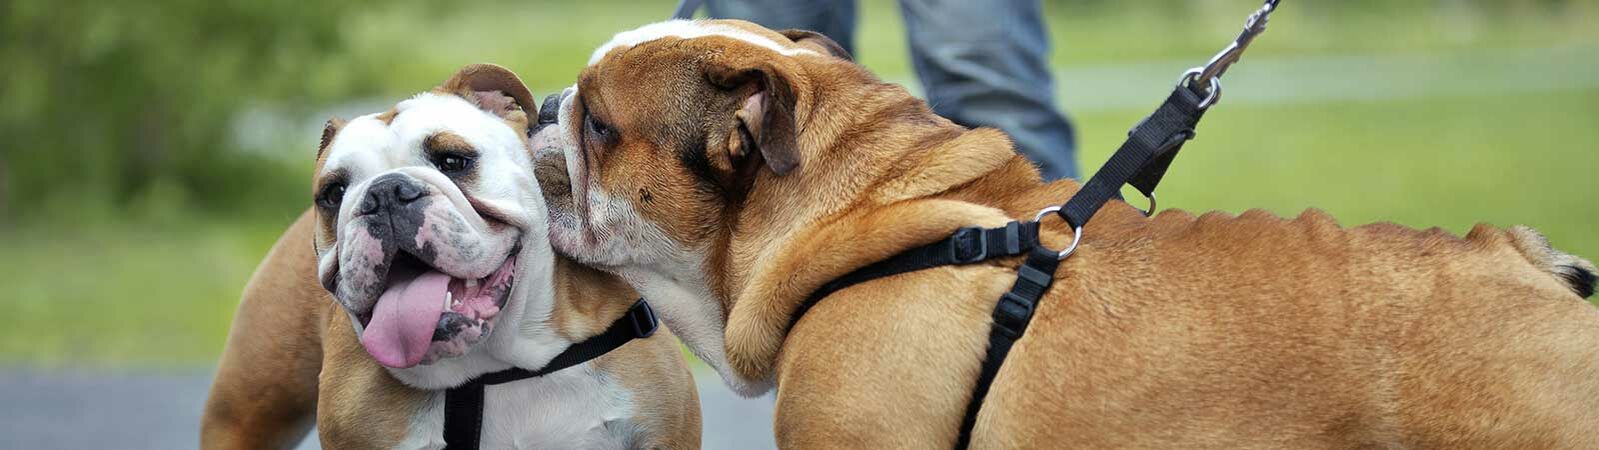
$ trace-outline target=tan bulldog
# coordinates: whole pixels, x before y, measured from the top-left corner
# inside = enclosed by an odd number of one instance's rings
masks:
[[[202,426],[202,448],[289,448],[303,436],[315,417],[323,448],[443,448],[444,390],[486,373],[517,367],[536,370],[573,344],[602,332],[628,310],[639,296],[619,279],[556,256],[549,245],[544,199],[534,178],[527,138],[536,104],[517,76],[499,66],[473,64],[438,87],[404,101],[388,112],[328,123],[318,152],[314,206],[285,232],[247,285],[208,401]],[[663,330],[591,361],[543,376],[487,387],[482,414],[482,448],[699,448],[700,410],[692,378],[674,339]]]
[[[534,136],[541,171],[570,173],[540,178],[551,198],[552,237],[556,250],[620,275],[656,304],[664,320],[737,391],[748,396],[778,387],[775,428],[783,448],[948,448],[954,440],[982,362],[995,301],[1015,282],[1020,258],[906,273],[856,285],[826,297],[789,329],[797,304],[832,279],[910,248],[941,240],[961,226],[999,226],[1068,199],[1079,187],[1072,181],[1045,184],[1000,131],[955,126],[899,87],[879,80],[818,34],[773,31],[739,21],[672,21],[623,32],[598,49],[559,105],[559,122]],[[1599,309],[1581,299],[1593,290],[1593,264],[1553,249],[1532,229],[1479,226],[1464,238],[1383,223],[1345,229],[1317,210],[1286,220],[1256,210],[1237,216],[1166,211],[1151,219],[1117,201],[1087,225],[1082,246],[1060,268],[1033,321],[1000,370],[975,425],[973,448],[1599,448]],[[1044,243],[1064,248],[1072,232],[1047,217]]]

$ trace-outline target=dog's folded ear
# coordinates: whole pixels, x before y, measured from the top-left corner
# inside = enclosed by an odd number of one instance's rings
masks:
[[[339,130],[342,129],[347,122],[343,119],[336,117],[332,117],[325,124],[322,132],[319,146],[317,152],[317,158],[320,159],[326,151],[328,147]]]
[[[784,66],[780,61],[757,55],[735,55],[708,62],[705,69],[707,81],[735,98],[733,122],[729,128],[727,155],[729,168],[740,167],[739,161],[746,161],[757,154],[776,175],[786,175],[800,166],[801,156],[798,146],[798,133],[796,119],[797,98],[795,85],[798,81],[792,68]]]
[[[461,96],[484,110],[511,122],[519,122],[522,126],[521,131],[526,132],[531,122],[529,118],[537,115],[537,106],[531,93],[518,76],[508,69],[494,64],[472,64],[464,67],[441,85],[439,91]]]
[[[818,32],[801,29],[789,29],[778,32],[782,35],[797,44],[808,49],[849,61],[854,61],[849,51],[835,41]]]

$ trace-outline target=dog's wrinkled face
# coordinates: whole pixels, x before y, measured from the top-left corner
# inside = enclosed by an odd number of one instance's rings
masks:
[[[547,100],[533,144],[538,156],[540,179],[551,207],[552,241],[557,249],[591,265],[617,267],[683,264],[707,246],[715,228],[725,226],[730,213],[762,171],[780,176],[800,168],[795,115],[804,80],[791,57],[831,53],[845,57],[836,45],[813,33],[796,31],[775,32],[741,21],[668,21],[625,32],[597,50],[575,86]]]
[[[318,225],[315,239],[320,280],[352,317],[363,346],[379,363],[392,368],[406,368],[462,355],[489,336],[518,279],[518,251],[526,239],[545,240],[544,222],[527,220],[545,216],[526,148],[525,133],[532,99],[512,74],[494,66],[470,66],[435,91],[424,93],[402,102],[390,112],[359,117],[346,123],[331,120],[323,136],[314,185]]]

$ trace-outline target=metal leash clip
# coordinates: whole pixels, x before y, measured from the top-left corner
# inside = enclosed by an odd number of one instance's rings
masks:
[[[1262,7],[1249,16],[1240,35],[1225,48],[1214,56],[1206,65],[1190,69],[1183,74],[1179,81],[1179,85],[1185,85],[1195,92],[1206,96],[1198,106],[1204,110],[1219,101],[1221,90],[1220,78],[1233,64],[1237,62],[1255,37],[1264,32],[1271,13],[1275,11],[1280,0],[1266,0]],[[1203,88],[1199,84],[1200,80],[1209,80]]]

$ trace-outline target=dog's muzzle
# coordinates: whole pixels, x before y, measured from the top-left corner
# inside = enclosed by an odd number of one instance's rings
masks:
[[[425,195],[427,188],[411,177],[396,173],[390,173],[373,180],[367,191],[367,195],[357,206],[356,216],[379,214],[389,215],[391,219],[422,216],[419,212],[412,210],[420,199]]]
[[[495,317],[506,303],[514,283],[516,239],[474,228],[462,213],[449,198],[448,186],[432,185],[415,175],[398,172],[382,174],[368,183],[342,236],[338,297],[362,326],[360,342],[381,365],[404,368],[460,355],[489,334]]]

